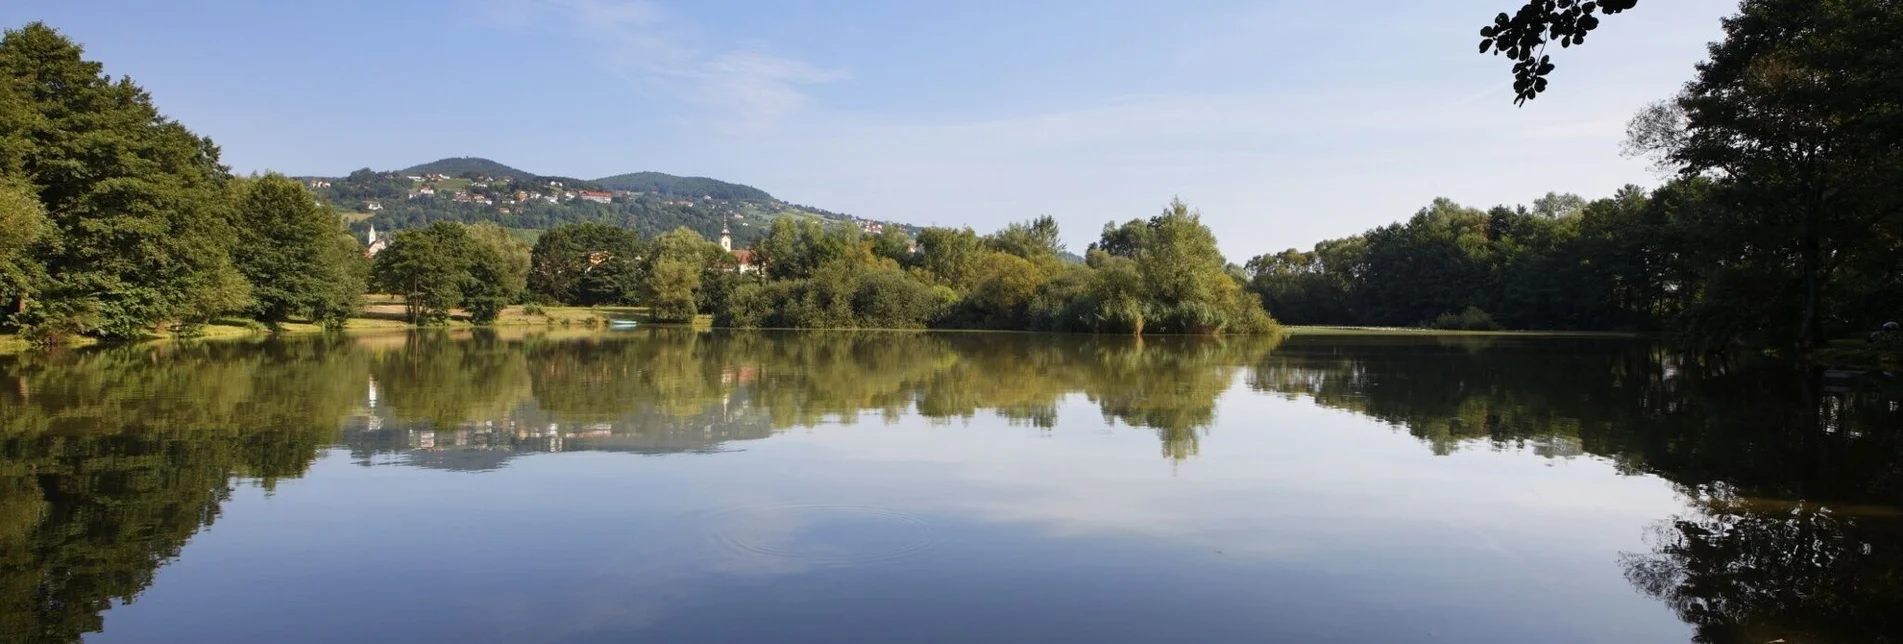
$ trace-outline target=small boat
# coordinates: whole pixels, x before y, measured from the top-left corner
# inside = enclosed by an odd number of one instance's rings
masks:
[[[637,321],[633,320],[614,319],[608,322],[608,327],[620,329],[633,328],[637,326]]]

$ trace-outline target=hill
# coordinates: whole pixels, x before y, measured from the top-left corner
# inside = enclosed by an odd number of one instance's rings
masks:
[[[494,222],[526,239],[567,223],[600,222],[628,228],[648,238],[684,225],[713,240],[724,227],[731,230],[736,245],[747,246],[777,218],[787,216],[816,218],[836,224],[857,226],[870,232],[892,225],[916,235],[916,226],[869,220],[816,207],[784,202],[757,188],[705,177],[683,177],[656,172],[620,174],[594,181],[539,175],[483,158],[453,157],[396,171],[359,170],[342,177],[301,177],[319,199],[336,207],[359,235],[372,226],[384,232],[422,226],[438,221]],[[582,194],[593,190],[607,190],[610,194]]]
[[[399,173],[411,175],[437,173],[453,177],[468,175],[495,177],[507,177],[530,178],[538,175],[502,164],[488,159],[475,157],[451,157],[402,169]]]
[[[695,198],[706,198],[740,201],[774,201],[769,193],[754,187],[726,182],[704,177],[682,177],[656,172],[639,172],[601,178],[593,181],[607,189]]]

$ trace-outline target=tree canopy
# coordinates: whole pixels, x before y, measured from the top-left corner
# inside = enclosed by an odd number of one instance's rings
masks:
[[[31,185],[51,227],[34,248],[47,274],[59,276],[26,299],[15,322],[50,332],[80,331],[116,338],[135,337],[162,323],[192,323],[243,306],[249,294],[229,255],[235,238],[223,189],[228,176],[214,144],[161,115],[147,93],[127,79],[112,80],[98,63],[85,60],[81,48],[44,24],[34,23],[0,37],[0,105],[0,132],[7,132],[4,170],[11,179]]]

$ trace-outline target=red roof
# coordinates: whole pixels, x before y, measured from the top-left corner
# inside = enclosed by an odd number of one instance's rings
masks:
[[[754,251],[743,249],[730,251],[740,266],[748,266],[754,264]]]

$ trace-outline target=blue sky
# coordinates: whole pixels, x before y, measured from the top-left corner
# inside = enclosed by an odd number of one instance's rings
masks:
[[[447,156],[484,156],[537,173],[589,177],[645,170],[708,176],[758,186],[784,199],[878,219],[990,229],[1047,213],[1058,218],[1074,250],[1094,240],[1103,222],[1152,215],[1175,195],[1201,210],[1233,261],[1399,221],[1440,195],[1473,205],[1526,203],[1550,190],[1602,197],[1626,183],[1657,184],[1646,162],[1618,156],[1625,121],[1644,104],[1669,96],[1687,80],[1736,0],[1652,0],[1607,21],[1582,48],[1561,52],[1552,91],[1522,109],[1512,106],[1506,60],[1474,54],[1479,27],[1518,0],[1407,2],[1015,0],[932,3],[897,0],[738,0],[204,1],[191,7],[126,0],[16,0],[0,5],[0,25],[43,20],[77,40],[114,75],[129,75],[152,93],[165,113],[218,141],[235,170],[335,175],[361,167],[394,169]]]

